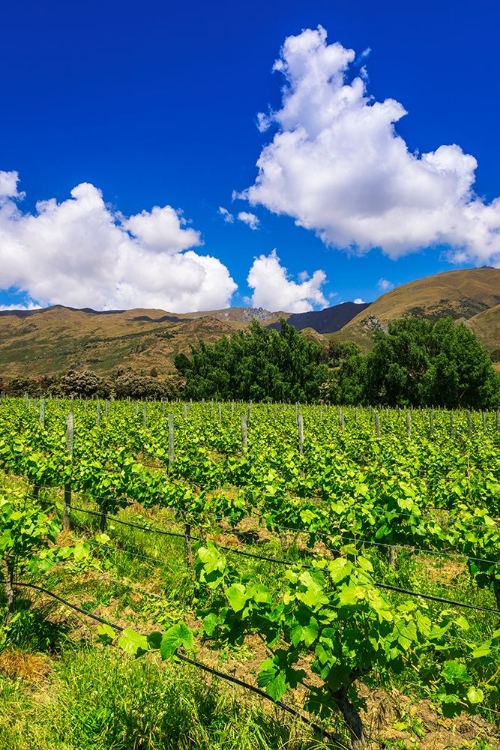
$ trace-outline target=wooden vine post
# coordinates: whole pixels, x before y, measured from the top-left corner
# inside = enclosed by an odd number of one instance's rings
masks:
[[[171,412],[168,416],[168,467],[169,473],[175,460],[174,441],[174,416]]]
[[[241,413],[241,424],[242,444],[242,448],[244,453],[248,452],[247,451],[248,445],[248,434],[247,417],[245,413]]]
[[[304,449],[304,428],[303,415],[299,414],[297,418],[298,428],[298,442],[299,454],[303,457]]]
[[[74,431],[74,416],[73,412],[69,412],[66,417],[66,446],[71,462],[73,457]],[[71,484],[67,482],[64,486],[64,496],[63,519],[63,530],[70,530],[70,519],[71,497]]]

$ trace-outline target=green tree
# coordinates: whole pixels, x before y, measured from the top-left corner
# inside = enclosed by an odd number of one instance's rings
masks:
[[[6,392],[12,396],[22,396],[26,393],[32,396],[40,394],[39,393],[38,381],[34,378],[26,376],[20,376],[11,379],[6,385]]]
[[[366,370],[365,399],[368,403],[395,406],[418,406],[433,405],[447,407],[491,408],[498,405],[500,397],[500,379],[493,368],[490,356],[472,331],[463,324],[457,324],[450,318],[428,321],[415,318],[407,318],[392,322],[387,333],[379,331],[375,335],[375,347],[367,357]]]
[[[472,331],[464,324],[456,325],[449,317],[435,322],[430,338],[430,350],[434,354],[422,383],[422,396],[425,403],[451,407],[492,408],[500,405],[500,378],[494,370],[490,356]]]
[[[321,362],[322,351],[319,345],[304,338],[291,326],[283,320],[280,332],[261,327],[257,321],[253,321],[249,328],[230,337],[223,337],[214,344],[210,345],[200,341],[197,346],[191,346],[191,357],[181,353],[174,359],[178,372],[186,378],[185,397],[194,399],[211,398],[262,401],[291,401],[308,402],[316,400],[320,393],[320,386],[327,378],[328,368]]]
[[[119,399],[127,399],[125,398],[139,399],[160,400],[163,398],[173,398],[179,395],[181,389],[178,378],[170,377],[164,380],[156,376],[143,376],[132,370],[124,372],[120,371],[112,382],[112,386],[115,396]]]
[[[421,379],[429,365],[429,355],[428,346],[432,323],[416,318],[408,318],[392,322],[387,333],[380,331],[375,332],[375,347],[367,357],[366,381],[365,392],[367,401],[372,404],[386,404],[392,406],[420,405],[422,400],[421,395]]]
[[[109,397],[110,393],[110,386],[107,380],[91,371],[87,370],[77,370],[71,369],[61,377],[59,388],[63,395],[84,398],[88,398],[95,396],[105,398]]]
[[[327,402],[340,404],[359,405],[366,402],[367,358],[363,356],[358,346],[350,342],[343,343],[339,345],[334,345],[330,347],[329,356],[331,357],[330,363],[336,365],[330,372],[328,379],[322,386],[322,395]]]
[[[361,350],[359,346],[353,342],[349,341],[345,342],[341,341],[331,340],[326,353],[326,359],[329,365],[333,367],[337,367],[350,358],[361,353]]]

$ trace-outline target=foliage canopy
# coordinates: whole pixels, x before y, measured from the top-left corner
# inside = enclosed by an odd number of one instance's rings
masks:
[[[175,358],[175,367],[187,379],[183,396],[194,399],[211,398],[227,400],[307,402],[315,401],[320,395],[320,385],[327,379],[328,367],[321,362],[322,351],[319,345],[304,338],[290,325],[283,321],[280,332],[262,327],[254,320],[249,328],[236,334],[230,338],[223,337],[211,345],[199,341],[198,346],[191,346],[191,358],[182,353]]]
[[[346,403],[384,404],[391,406],[439,406],[447,408],[493,408],[500,405],[500,378],[494,371],[490,356],[474,333],[463,324],[457,324],[450,318],[442,318],[436,321],[429,321],[416,318],[406,318],[391,322],[388,332],[376,331],[374,349],[366,357],[352,350],[342,362],[339,369],[330,382],[329,394],[330,400]]]

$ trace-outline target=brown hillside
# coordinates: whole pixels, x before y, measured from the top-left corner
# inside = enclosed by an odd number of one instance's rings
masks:
[[[500,269],[485,267],[483,268],[452,271],[421,279],[394,289],[378,298],[369,308],[355,317],[338,333],[333,335],[334,339],[355,341],[364,349],[369,348],[371,343],[370,332],[380,324],[383,328],[392,320],[411,315],[427,319],[435,319],[448,315],[456,319],[471,319],[500,304]],[[490,349],[500,347],[500,331],[496,330],[484,344]],[[477,333],[482,338],[478,327]]]
[[[342,304],[316,314],[273,313],[259,308],[236,308],[188,314],[175,314],[160,310],[135,309],[127,311],[96,312],[92,310],[77,310],[60,306],[39,310],[0,311],[0,378],[8,379],[18,376],[51,374],[73,367],[90,369],[103,375],[117,367],[130,367],[147,375],[154,367],[161,376],[174,372],[173,360],[176,354],[190,351],[190,344],[196,344],[200,338],[208,343],[242,328],[255,319],[265,326],[271,326],[282,317],[296,322],[298,328],[309,327],[303,334],[323,344],[329,338],[357,341],[366,351],[371,345],[370,333],[374,326],[386,326],[389,321],[405,315],[415,315],[431,319],[450,314],[457,319],[467,319],[470,326],[496,358],[496,351],[500,351],[500,269],[482,268],[448,272],[414,282],[388,292],[362,311],[337,333],[318,335],[316,321],[322,322],[325,317],[335,319]]]
[[[174,371],[173,358],[178,352],[189,351],[189,343],[196,343],[199,338],[211,343],[222,335],[232,333],[239,325],[207,316],[196,319],[167,313],[161,310],[135,310],[99,313],[56,306],[42,310],[31,311],[28,315],[11,311],[0,314],[0,375],[6,378],[18,376],[50,374],[73,367],[87,368],[99,373],[105,373],[118,366],[129,367],[147,374],[154,366],[161,375]]]
[[[492,357],[496,362],[500,362],[500,304],[499,304],[469,319],[467,324],[481,340],[488,350],[492,353]]]

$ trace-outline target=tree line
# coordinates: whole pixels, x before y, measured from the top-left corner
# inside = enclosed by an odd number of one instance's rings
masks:
[[[321,401],[348,405],[439,406],[446,408],[495,408],[500,406],[500,376],[494,370],[490,356],[474,333],[463,324],[457,324],[450,318],[431,321],[414,318],[407,318],[391,322],[386,332],[380,329],[373,332],[374,344],[372,351],[365,355],[353,342],[341,343],[332,341],[327,349],[301,335],[282,319],[280,331],[265,329],[255,322],[247,329],[229,338],[225,337],[210,345],[202,342],[191,348],[191,357],[181,353],[175,360],[176,369],[185,378],[184,397],[196,399],[210,398],[276,402],[280,401],[310,403]]]
[[[73,368],[60,373],[36,377],[22,376],[5,381],[0,378],[0,390],[12,396],[21,396],[27,393],[32,396],[45,396],[106,399],[111,398],[123,399],[152,400],[170,399],[178,397],[182,391],[182,380],[177,376],[171,376],[164,379],[159,378],[154,367],[147,376],[130,369],[118,369],[105,376],[86,369]]]
[[[256,321],[252,321],[249,327],[229,337],[224,336],[211,345],[200,341],[197,346],[191,346],[191,357],[180,353],[174,360],[175,367],[185,379],[184,396],[196,400],[207,399],[279,402],[313,402],[319,398],[321,385],[328,377],[328,365],[323,362],[322,349],[318,344],[303,337],[290,325],[283,321],[280,332],[264,328]]]
[[[326,386],[327,397],[333,402],[349,404],[400,406],[487,409],[500,407],[500,375],[495,372],[490,355],[473,332],[464,323],[456,324],[450,317],[433,321],[411,318],[397,320],[390,324],[387,333],[380,330],[374,332],[374,348],[366,356],[349,345],[331,347],[337,358],[337,368],[331,375]]]
[[[374,330],[372,350],[365,355],[355,343],[331,341],[326,348],[301,334],[282,319],[280,331],[263,328],[257,321],[230,337],[224,336],[211,345],[201,341],[191,347],[190,354],[178,354],[174,362],[178,374],[160,379],[154,367],[148,376],[129,369],[118,369],[106,377],[87,370],[74,369],[52,376],[14,378],[7,382],[0,381],[0,389],[12,395],[38,395],[157,400],[181,397],[196,400],[208,399],[268,402],[332,403],[351,405],[371,405],[487,409],[500,407],[500,375],[494,370],[490,356],[474,333],[462,323],[457,325],[450,317],[432,321],[409,317],[389,323],[388,331]]]

